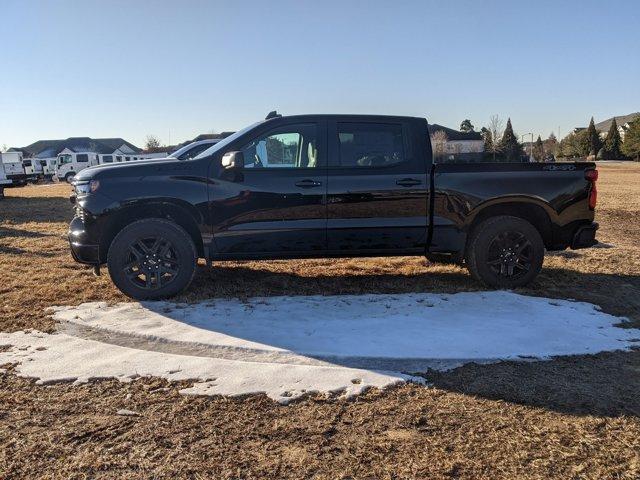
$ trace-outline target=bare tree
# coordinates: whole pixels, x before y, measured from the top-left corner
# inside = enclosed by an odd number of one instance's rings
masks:
[[[489,151],[493,156],[493,161],[497,160],[496,159],[496,154],[499,154],[502,150],[502,144],[500,140],[502,138],[504,130],[504,121],[497,115],[491,115],[489,125],[487,129],[489,132],[492,139],[492,142],[488,145]]]
[[[7,144],[4,144],[0,145],[0,154],[1,152],[5,152],[9,149],[8,148]]]
[[[445,155],[446,151],[446,147],[448,140],[446,133],[442,130],[437,130],[431,135],[431,139],[433,154],[437,161],[443,159]]]
[[[145,146],[146,150],[150,150],[161,147],[161,143],[160,141],[156,136],[152,135],[147,135],[145,142]]]

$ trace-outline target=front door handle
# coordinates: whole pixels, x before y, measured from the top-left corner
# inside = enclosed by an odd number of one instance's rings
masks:
[[[296,186],[303,188],[309,188],[318,187],[322,185],[322,182],[316,181],[310,179],[306,179],[295,183]]]
[[[405,178],[403,179],[395,181],[397,185],[407,187],[419,185],[423,182],[419,180],[412,178]]]

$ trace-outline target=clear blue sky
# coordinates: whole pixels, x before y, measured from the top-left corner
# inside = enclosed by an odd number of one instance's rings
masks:
[[[511,118],[517,133],[533,132],[545,136],[561,127],[563,136],[572,127],[585,125],[593,114],[597,120],[640,110],[640,1],[393,1],[228,1],[46,1],[0,0],[1,37],[0,42],[0,145],[21,146],[46,138],[121,136],[141,146],[147,134],[155,134],[164,142],[181,142],[200,133],[238,129],[276,109],[282,113],[372,113],[426,116],[429,121],[457,128],[463,119],[469,117],[477,128],[487,124],[492,113]]]

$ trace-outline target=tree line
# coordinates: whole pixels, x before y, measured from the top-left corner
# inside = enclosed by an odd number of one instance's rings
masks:
[[[498,115],[493,115],[487,126],[482,127],[480,132],[484,142],[485,159],[489,161],[504,162],[522,161],[523,157],[531,155],[537,161],[544,161],[552,158],[583,158],[590,157],[594,159],[631,159],[640,160],[640,116],[631,122],[625,131],[624,140],[621,135],[615,117],[605,137],[601,137],[596,129],[593,117],[591,118],[588,128],[571,132],[559,142],[553,131],[544,141],[539,134],[534,144],[525,150],[518,137],[514,132],[511,119],[507,118],[506,127],[503,121]],[[469,119],[465,119],[460,126],[460,132],[474,132],[474,127]]]
[[[578,130],[571,133],[561,140],[558,146],[558,156],[562,157],[577,158],[590,157],[600,159],[616,160],[621,159],[631,159],[640,160],[640,116],[631,122],[622,139],[615,116],[605,138],[601,137],[597,131],[592,117],[587,129]]]

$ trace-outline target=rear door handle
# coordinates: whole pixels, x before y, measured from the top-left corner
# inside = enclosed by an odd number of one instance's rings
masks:
[[[303,188],[309,188],[318,187],[322,185],[322,182],[316,181],[309,179],[304,179],[306,180],[299,181],[294,184],[297,186]]]
[[[423,182],[419,180],[411,178],[404,178],[406,179],[397,180],[396,183],[397,185],[407,187],[419,185]]]

